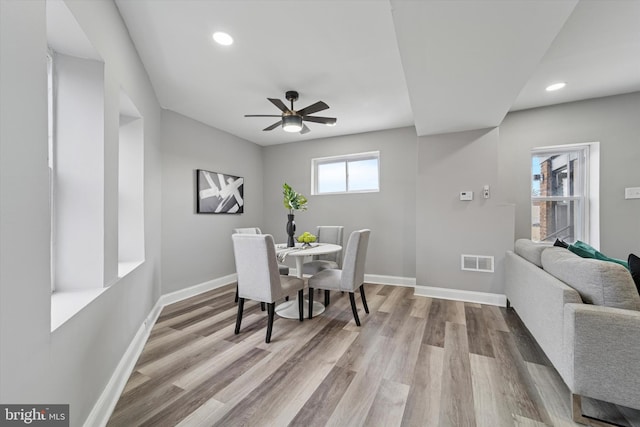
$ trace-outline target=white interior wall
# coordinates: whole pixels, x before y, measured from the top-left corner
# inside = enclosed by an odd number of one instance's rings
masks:
[[[505,203],[504,189],[497,175],[499,132],[496,128],[418,138],[417,210],[416,223],[417,244],[416,285],[499,294],[503,293],[503,272],[502,267],[505,251],[513,247],[514,206]],[[494,273],[462,271],[461,254],[489,256],[494,256]],[[473,201],[460,201],[460,191],[473,191]],[[484,185],[490,185],[490,198],[484,199],[482,193]]]
[[[262,147],[173,112],[165,110],[162,116],[163,169],[162,176],[162,214],[163,218],[162,241],[163,293],[168,293],[200,284],[235,273],[231,236],[234,228],[262,226],[264,216],[262,188],[263,172]],[[196,169],[244,177],[244,214],[196,214]]]
[[[4,403],[67,403],[71,405],[71,425],[82,425],[98,399],[131,341],[160,295],[160,160],[159,149],[160,109],[148,78],[113,2],[67,2],[68,6],[105,62],[104,81],[104,247],[105,283],[113,283],[99,297],[54,331],[50,330],[51,309],[49,243],[50,236],[49,181],[47,162],[47,92],[46,55],[47,49],[45,1],[0,1],[0,93],[0,200],[0,341],[0,401]],[[145,176],[145,232],[146,262],[123,279],[117,281],[117,184],[119,95],[121,87],[125,88],[145,119]]]
[[[317,225],[344,225],[345,245],[351,231],[367,227],[372,230],[367,255],[366,270],[368,274],[395,276],[411,279],[415,278],[416,262],[415,246],[416,242],[416,156],[416,136],[414,128],[410,127],[329,138],[325,138],[303,142],[264,147],[264,195],[263,232],[272,234],[279,243],[286,241],[287,210],[283,206],[282,184],[286,182],[309,199],[308,210],[294,215],[298,233],[306,231],[315,232]],[[361,153],[372,151],[380,151],[380,192],[328,195],[311,195],[311,160],[315,158]],[[292,267],[296,264],[292,261],[288,261]]]
[[[506,200],[516,205],[515,238],[528,237],[530,233],[530,181],[530,150],[535,147],[598,141],[600,154],[600,250],[607,255],[627,260],[629,253],[640,253],[640,200],[624,200],[624,187],[640,187],[640,122],[637,117],[640,110],[640,92],[589,100],[509,113],[500,127],[499,169],[500,179],[506,187]]]

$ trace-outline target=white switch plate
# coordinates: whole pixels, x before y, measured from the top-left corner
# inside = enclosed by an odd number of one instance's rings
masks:
[[[625,188],[625,199],[640,199],[640,187],[631,187],[629,188]]]
[[[461,191],[460,194],[460,200],[463,201],[472,201],[473,199],[473,191]]]

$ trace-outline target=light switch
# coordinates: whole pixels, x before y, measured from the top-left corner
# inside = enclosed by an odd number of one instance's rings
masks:
[[[625,188],[625,199],[640,199],[640,187],[631,187],[629,188]]]

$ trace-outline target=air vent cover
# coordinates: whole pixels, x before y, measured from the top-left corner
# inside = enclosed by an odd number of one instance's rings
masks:
[[[463,254],[461,256],[461,269],[467,271],[488,272],[490,273],[494,272],[494,256],[473,255]]]

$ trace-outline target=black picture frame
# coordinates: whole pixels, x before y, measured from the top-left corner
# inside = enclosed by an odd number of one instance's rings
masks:
[[[196,189],[197,209],[197,213],[208,214],[242,214],[244,211],[244,179],[238,176],[200,169],[196,169],[197,179]]]

